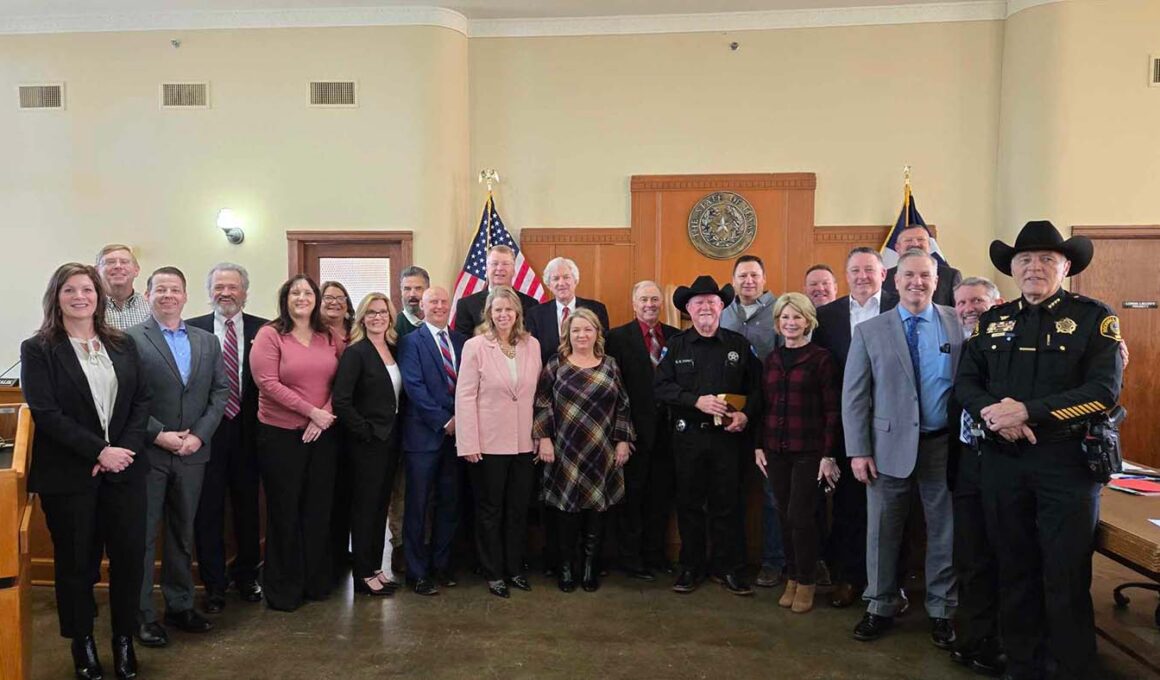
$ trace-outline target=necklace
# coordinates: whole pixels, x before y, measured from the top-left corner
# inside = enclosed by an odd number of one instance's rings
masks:
[[[501,340],[498,343],[499,347],[504,355],[510,359],[514,359],[516,355],[516,347]]]

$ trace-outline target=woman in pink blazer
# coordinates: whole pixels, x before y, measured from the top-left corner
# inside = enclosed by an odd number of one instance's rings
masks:
[[[469,471],[475,499],[476,539],[479,561],[491,593],[504,598],[509,597],[508,583],[527,592],[531,587],[523,570],[527,508],[534,479],[532,431],[533,405],[541,363],[539,342],[524,329],[522,304],[516,292],[510,286],[492,288],[486,300],[480,332],[464,344],[457,381],[455,413],[458,455],[472,464]]]

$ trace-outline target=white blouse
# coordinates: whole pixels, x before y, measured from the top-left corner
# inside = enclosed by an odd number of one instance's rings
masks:
[[[85,340],[69,336],[70,340],[89,385],[106,441],[109,440],[109,425],[118,390],[118,381],[111,359],[103,343],[97,338]]]
[[[395,412],[398,413],[398,407],[402,386],[402,381],[401,372],[397,363],[393,364],[384,364],[390,376],[395,395]]]

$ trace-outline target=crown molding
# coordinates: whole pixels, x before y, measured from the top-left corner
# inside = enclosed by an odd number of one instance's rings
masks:
[[[713,32],[1002,20],[1025,9],[1066,0],[976,0],[972,2],[941,2],[901,5],[816,9],[678,14],[548,18],[482,19],[470,20],[455,10],[432,6],[340,8],[92,14],[0,18],[0,35],[173,30],[357,27],[368,26],[431,26],[445,28],[473,38],[542,37]]]
[[[1007,15],[1007,0],[978,0],[974,2],[941,3],[800,10],[780,10],[741,12],[557,18],[501,19],[480,19],[469,21],[469,36],[473,38],[578,36],[711,32],[950,22],[1003,20]]]
[[[0,18],[0,34],[28,34],[170,30],[296,28],[384,26],[431,26],[449,29],[464,35],[468,35],[468,21],[465,16],[453,10],[430,6],[407,7],[367,7],[361,8],[161,12],[18,17]]]

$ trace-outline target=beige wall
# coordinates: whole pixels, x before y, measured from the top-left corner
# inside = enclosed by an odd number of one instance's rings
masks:
[[[463,35],[443,28],[384,28],[255,30],[23,36],[0,36],[0,92],[12,93],[19,82],[66,81],[67,112],[18,112],[8,97],[0,108],[0,223],[6,244],[13,248],[4,260],[5,320],[0,330],[0,363],[12,363],[19,342],[39,325],[39,300],[52,269],[65,260],[91,261],[102,243],[121,240],[136,246],[145,273],[165,263],[181,266],[191,277],[190,315],[206,310],[202,275],[215,262],[226,258],[246,265],[252,273],[252,310],[272,313],[276,286],[286,277],[286,229],[414,229],[416,258],[440,278],[450,277],[459,264],[445,244],[466,238],[468,178],[467,41]],[[184,79],[211,82],[212,109],[204,111],[161,111],[158,107],[158,83]],[[360,86],[360,107],[348,111],[305,107],[308,80],[356,78]],[[218,208],[233,207],[247,222],[245,244],[231,247],[214,225]],[[174,36],[183,39],[179,50],[168,44]]]
[[[892,224],[901,203],[902,166],[913,164],[917,202],[926,219],[941,226],[941,243],[954,264],[970,272],[991,272],[985,255],[977,246],[981,235],[992,234],[1003,30],[1002,21],[916,25],[613,37],[474,39],[470,41],[472,167],[497,167],[505,174],[499,207],[508,221],[519,226],[627,226],[630,221],[629,177],[634,174],[668,173],[813,171],[818,175],[816,223],[820,225]],[[728,48],[732,40],[741,43],[736,53]]]

